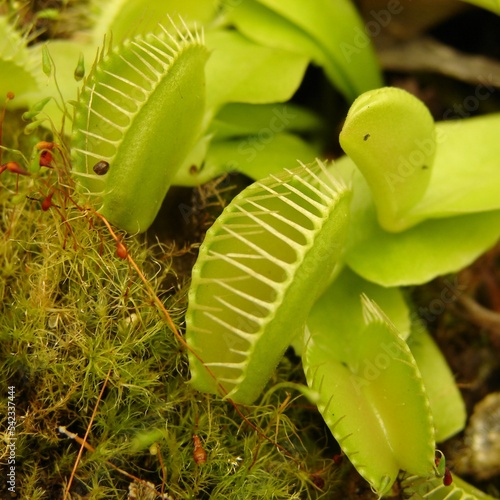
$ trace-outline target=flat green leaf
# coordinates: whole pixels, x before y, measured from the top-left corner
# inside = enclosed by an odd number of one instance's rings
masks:
[[[400,233],[390,233],[381,228],[378,222],[375,208],[366,181],[349,158],[343,157],[331,169],[353,185],[353,197],[351,207],[351,220],[345,256],[346,263],[356,272],[368,280],[384,286],[401,286],[425,283],[440,275],[455,272],[467,266],[496,243],[500,236],[500,210],[425,221]]]
[[[298,165],[298,161],[309,163],[313,162],[319,155],[319,149],[294,134],[280,133],[267,140],[261,141],[257,136],[243,137],[238,139],[212,142],[207,150],[202,169],[189,172],[187,168],[180,168],[173,184],[188,186],[193,186],[201,184],[220,175],[233,172],[240,172],[255,180],[264,178],[271,174],[277,174],[286,168],[293,169]]]
[[[381,76],[369,36],[365,33],[362,21],[352,2],[348,0],[319,0],[312,3],[305,0],[295,0],[284,2],[277,0],[243,0],[232,10],[230,16],[239,29],[249,37],[265,45],[283,48],[305,54],[317,64],[321,65],[332,82],[349,101],[354,100],[356,96],[369,89],[380,87],[382,83]]]
[[[190,186],[199,185],[228,172],[238,171],[256,180],[273,173],[278,173],[284,168],[293,168],[297,166],[297,160],[307,163],[311,162],[320,155],[320,147],[314,143],[314,135],[321,127],[321,122],[312,112],[287,102],[260,105],[236,103],[224,106],[211,124],[206,134],[197,143],[176,175],[173,183],[177,185]],[[307,133],[309,137],[307,141],[290,132]]]
[[[412,325],[412,332],[407,342],[416,361],[424,383],[431,407],[437,443],[441,442],[463,430],[467,416],[464,402],[448,365],[437,345],[420,321],[414,321]]]
[[[319,131],[323,125],[321,119],[311,111],[289,102],[283,103],[261,104],[263,105],[235,103],[224,106],[214,119],[208,131],[213,134],[216,140],[254,135],[267,135],[271,133],[276,134],[283,131],[304,132],[310,133]]]
[[[258,45],[235,31],[214,31],[206,33],[206,44],[211,51],[211,55],[206,67],[207,95],[207,108],[210,114],[209,122],[224,104],[234,102],[258,104],[287,101],[295,92],[301,83],[308,61],[305,56],[284,50],[271,48]]]
[[[270,141],[262,140],[257,136],[251,136],[239,141],[229,141],[221,143],[214,143],[207,157],[207,163],[214,161],[221,165],[232,165],[238,171],[255,180],[261,179],[271,174],[276,174],[286,168],[291,169],[296,167],[299,161],[303,163],[312,163],[320,153],[319,148],[295,135],[286,133],[275,134]]]
[[[340,137],[342,147],[364,175],[371,190],[380,224],[389,231],[402,231],[424,220],[500,209],[500,142],[497,137],[500,126],[500,113],[474,118],[435,123],[429,111],[421,101],[407,92],[396,88],[386,87],[365,93],[354,102],[347,115]],[[490,95],[491,89],[484,86],[476,88],[478,96]]]
[[[357,335],[365,326],[362,305],[360,298],[363,294],[369,296],[384,312],[395,327],[401,337],[405,340],[409,337],[411,327],[410,312],[400,289],[395,287],[387,288],[365,280],[347,267],[345,267],[329,286],[315,306],[314,311],[316,321],[321,321],[336,331],[335,336],[344,338],[344,342],[351,342],[351,337]]]
[[[331,178],[327,181],[320,178],[317,173],[325,168],[321,163],[314,167],[302,166],[270,176],[251,185],[234,198],[207,233],[193,270],[186,321],[186,339],[190,347],[191,382],[197,390],[219,394],[243,404],[250,404],[258,397],[283,354],[294,338],[302,332],[310,309],[334,267],[342,249],[348,216],[349,192]]]
[[[500,142],[497,137],[500,126],[500,113],[477,117],[437,123],[436,128],[438,143],[432,174],[429,185],[422,199],[410,213],[422,218],[454,216],[458,214],[469,213],[500,209]]]
[[[373,209],[370,220],[365,219],[364,227],[368,231],[362,240],[351,242],[346,253],[346,261],[353,270],[367,279],[385,286],[396,286],[416,284],[422,284],[440,275],[456,272],[470,264],[495,244],[500,236],[500,211],[489,212],[424,222],[415,227],[397,235],[383,231],[377,224]]]
[[[356,330],[340,320],[346,326],[346,330],[336,327],[340,317],[347,318],[347,313],[335,314],[342,306],[337,307],[335,301],[341,291],[333,286],[315,304],[307,321],[310,334],[306,341],[303,363],[308,384],[316,394],[318,409],[346,455],[359,472],[381,496],[389,491],[401,469],[425,477],[433,475],[435,442],[430,408],[420,374],[408,346],[388,319],[375,304],[364,296],[362,300],[362,313],[365,322],[359,329],[360,319],[355,319]]]

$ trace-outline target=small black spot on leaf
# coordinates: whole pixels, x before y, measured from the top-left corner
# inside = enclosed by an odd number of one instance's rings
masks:
[[[364,135],[363,140],[366,141],[370,138],[370,134],[368,133]]]
[[[93,170],[97,175],[105,175],[108,171],[110,166],[108,162],[102,160],[98,162],[94,165]]]

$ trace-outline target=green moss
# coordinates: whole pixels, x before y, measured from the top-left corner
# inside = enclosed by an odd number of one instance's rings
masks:
[[[71,486],[72,498],[126,498],[131,480],[112,465],[153,485],[174,498],[327,498],[336,487],[336,480],[329,480],[322,491],[313,485],[314,473],[332,479],[336,468],[316,443],[316,425],[323,426],[315,410],[283,391],[267,392],[260,406],[240,409],[245,418],[228,403],[194,391],[190,385],[186,352],[167,326],[146,287],[127,260],[116,258],[116,242],[90,210],[74,205],[75,196],[65,166],[67,159],[54,149],[53,169],[42,169],[38,175],[18,177],[6,170],[0,179],[1,244],[0,249],[0,373],[2,392],[0,396],[1,430],[6,433],[8,386],[15,386],[16,438],[16,491],[20,498],[61,499],[81,446],[57,430],[61,425],[82,438],[91,423],[88,442],[96,451],[84,450]],[[146,238],[127,238],[124,242],[156,294],[162,297],[178,328],[183,324],[188,276],[174,273],[172,245],[148,244]],[[270,384],[298,378],[297,365],[284,359]],[[193,434],[197,434],[207,455],[206,464],[197,464],[193,457]],[[41,203],[53,190],[52,205],[47,211],[41,210]],[[105,382],[106,386],[101,401],[98,396]],[[92,422],[92,411],[98,407]]]

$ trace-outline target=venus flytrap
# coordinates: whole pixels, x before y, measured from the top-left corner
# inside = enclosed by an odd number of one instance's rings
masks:
[[[191,185],[207,179],[207,173],[196,167],[202,163],[211,139],[209,126],[215,114],[228,103],[269,103],[288,100],[300,84],[307,64],[305,57],[254,44],[237,33],[224,32],[210,33],[208,44],[212,54],[206,67],[207,82],[205,106],[204,66],[207,54],[194,35],[178,33],[181,43],[171,49],[161,40],[172,36],[166,32],[161,36],[137,37],[105,55],[103,50],[86,82],[76,108],[72,149],[76,169],[87,189],[96,196],[101,212],[118,226],[132,232],[145,230],[152,221],[171,183]],[[315,151],[291,135],[290,140],[280,140],[266,152],[276,158],[276,145],[281,146],[277,153],[292,145],[294,155],[307,152],[310,158]],[[91,170],[100,162],[110,164],[109,172],[102,175]],[[222,172],[208,167],[210,178]],[[134,176],[137,189],[130,189],[130,181]],[[138,167],[147,163],[148,174]],[[128,183],[126,197],[124,185]],[[221,148],[227,153],[231,148]],[[290,153],[287,161],[292,162]]]
[[[174,176],[199,134],[204,111],[204,68],[208,55],[200,33],[178,33],[176,38],[165,30],[163,34],[135,38],[114,49],[103,49],[84,85],[76,106],[73,128],[72,152],[75,174],[91,196],[102,214],[119,227],[133,233],[145,231],[153,221]],[[92,169],[101,162],[108,164],[110,169],[102,174]]]
[[[450,124],[436,125],[421,102],[397,89],[383,89],[363,95],[350,112],[340,141],[354,160],[347,157],[328,167],[331,174],[354,186],[348,237],[341,260],[330,262],[319,298],[315,290],[311,312],[306,321],[307,329],[285,339],[300,353],[310,389],[305,391],[316,404],[347,456],[380,496],[388,493],[401,470],[420,484],[433,484],[435,439],[445,439],[463,428],[465,417],[464,405],[446,363],[421,325],[416,324],[398,291],[396,285],[421,283],[441,274],[461,268],[493,244],[499,235],[500,211],[492,187],[483,198],[481,191],[459,195],[443,203],[434,193],[444,189],[436,187],[435,173],[454,166],[449,164],[454,131],[462,130],[476,137],[488,119],[466,122],[459,128]],[[285,347],[274,342],[275,333],[287,320],[280,314],[296,317],[276,295],[275,285],[262,292],[271,299],[237,288],[275,269],[276,254],[270,253],[264,239],[250,244],[233,230],[223,230],[225,222],[216,223],[201,249],[193,276],[187,320],[187,341],[204,362],[190,358],[194,387],[233,398],[238,402],[250,403],[258,396]],[[260,218],[266,216],[271,227],[283,219],[282,207],[258,205]],[[418,168],[398,173],[398,165],[424,144],[427,152],[418,155]],[[400,174],[406,197],[395,192],[383,176]],[[426,499],[443,498],[450,492],[440,486],[433,491],[426,489]],[[239,214],[236,226],[254,236],[255,225],[246,226]],[[280,305],[279,316],[268,321],[273,302]],[[488,133],[484,142],[492,153],[497,145]],[[379,302],[397,329],[374,303],[365,298],[365,294]],[[337,273],[342,262],[369,281],[365,281],[347,269]],[[259,183],[243,192],[236,200],[240,204]],[[220,219],[236,217],[230,204]],[[480,161],[477,168],[492,168],[488,162]],[[311,296],[302,291],[309,311]],[[464,223],[470,232],[466,240],[463,236]],[[380,218],[392,231],[386,231],[379,223]],[[384,152],[391,147],[397,158]],[[403,129],[405,115],[410,125]],[[259,184],[273,181],[273,175]],[[455,488],[456,495],[466,490]],[[214,240],[219,247],[213,252]],[[474,189],[480,184],[471,182]]]
[[[447,364],[423,326],[414,320],[399,288],[386,288],[364,280],[345,267],[315,304],[307,321],[308,329],[304,338],[304,346],[295,351],[302,353],[302,361],[309,385],[317,393],[310,398],[318,407],[343,450],[360,472],[379,492],[385,477],[394,478],[400,469],[406,470],[417,469],[415,453],[408,452],[422,445],[423,436],[433,434],[439,443],[464,428],[466,416],[464,405]],[[390,323],[380,319],[380,314],[368,315],[387,325],[379,333],[377,341],[366,322],[366,308],[370,301],[359,299],[368,295],[382,308]],[[376,437],[381,430],[387,436],[378,443]],[[411,370],[405,374],[395,375],[398,370]],[[396,420],[404,415],[404,425]],[[394,446],[391,439],[395,439],[400,445]],[[401,344],[404,339],[409,346]],[[411,444],[415,439],[419,444]],[[408,408],[414,409],[406,414]]]
[[[363,174],[370,188],[380,224],[385,229],[392,232],[399,232],[429,218],[439,218],[500,209],[496,188],[500,180],[497,160],[500,150],[495,132],[500,124],[500,113],[462,120],[448,121],[435,123],[426,107],[421,101],[404,90],[387,87],[363,94],[355,101],[350,109],[340,136],[340,141],[344,150]]]
[[[354,102],[349,111],[340,136],[340,141],[344,150],[360,169],[370,188],[377,210],[379,223],[385,229],[391,231],[400,231],[416,223],[407,214],[422,197],[430,181],[436,148],[436,142],[434,121],[429,111],[423,103],[404,90],[384,88],[365,93]]]
[[[259,396],[286,348],[291,344],[302,357],[311,397],[348,457],[379,495],[389,492],[400,470],[406,470],[409,494],[420,494],[422,484],[428,500],[466,494],[462,485],[447,490],[433,479],[435,440],[445,439],[463,427],[463,404],[446,365],[426,331],[416,328],[398,285],[421,283],[436,275],[462,267],[497,239],[500,213],[495,127],[499,117],[435,125],[423,105],[401,91],[383,89],[363,95],[352,107],[341,140],[349,156],[330,168],[331,179],[323,164],[282,171],[280,163],[311,156],[318,150],[298,138],[296,132],[311,132],[319,127],[316,118],[291,105],[292,121],[279,126],[271,143],[239,170],[261,180],[237,196],[208,233],[195,266],[186,321],[193,387],[251,405]],[[252,41],[236,31],[218,31],[209,35],[210,60],[201,35],[184,26],[134,37],[118,46],[103,48],[82,88],[76,108],[72,146],[75,174],[102,214],[127,232],[143,232],[151,223],[170,184],[200,182],[219,174],[236,155],[255,153],[240,146],[271,124],[276,104],[289,100],[300,84],[307,64],[312,60],[324,66],[329,77],[349,100],[363,89],[378,85],[379,74],[369,48],[352,65],[338,49],[361,24],[350,2],[318,3],[324,9],[311,9],[310,3],[294,0],[285,7],[275,0],[244,1],[232,20]],[[131,8],[115,27],[120,39],[141,3],[117,1],[109,5]],[[471,137],[487,146],[467,157],[462,148]],[[346,21],[332,39],[328,22],[336,14]],[[269,47],[260,39],[273,24],[279,37],[266,39],[277,46]],[[484,176],[468,174],[475,159]],[[187,10],[196,11],[196,3],[183,2]],[[208,19],[214,12],[204,1]],[[353,200],[346,184],[353,185]],[[464,226],[470,231],[464,242]]]
[[[497,194],[500,178],[497,162],[500,147],[495,133],[500,123],[500,114],[452,122],[435,123],[435,133],[426,111],[416,98],[399,89],[386,88],[364,94],[354,103],[340,137],[341,143],[349,157],[342,157],[333,168],[343,178],[349,179],[353,183],[352,222],[346,248],[345,260],[353,270],[367,279],[386,286],[421,284],[441,274],[455,272],[469,264],[497,241],[500,234],[500,204]],[[414,188],[419,197],[408,196],[410,204],[398,194],[400,189],[409,192]],[[432,160],[433,140],[434,133],[436,138],[435,154]],[[397,157],[388,156],[386,151],[397,151]],[[399,143],[406,143],[406,149],[400,149]],[[407,124],[402,127],[401,115]]]
[[[319,335],[323,332],[330,339],[335,337],[338,350],[337,355],[342,363],[346,362],[356,338],[360,337],[366,326],[360,296],[368,296],[382,309],[396,329],[400,337],[407,342],[419,371],[427,394],[432,412],[436,441],[441,442],[463,429],[466,417],[464,405],[460,393],[454,383],[453,376],[445,360],[423,325],[409,307],[401,289],[394,287],[387,288],[365,280],[345,267],[315,304],[308,319],[309,331],[308,336],[314,340],[314,334]],[[359,370],[365,371],[369,378],[374,377],[385,368],[388,360],[385,354],[378,359],[374,355],[375,361],[367,361]],[[383,350],[390,358],[391,352],[390,345],[386,344]],[[304,358],[303,363],[306,370],[311,370]],[[297,352],[301,353],[305,348],[298,349],[294,346]]]
[[[199,390],[220,394],[240,403],[251,404],[258,397],[288,345],[300,334],[310,308],[334,269],[342,247],[347,224],[347,209],[349,202],[349,193],[345,187],[328,177],[321,179],[317,174],[325,169],[322,164],[312,167],[303,166],[276,176],[270,176],[246,189],[232,201],[208,232],[193,272],[186,322],[186,338],[193,350],[203,361],[191,354],[190,359],[193,386]]]
[[[322,416],[351,462],[380,496],[389,492],[400,471],[405,470],[422,477],[431,477],[434,472],[434,452],[435,446],[432,416],[423,383],[415,361],[407,345],[379,308],[365,296],[361,297],[364,327],[345,330],[336,328],[337,317],[334,312],[326,321],[324,315],[334,303],[327,294],[314,307],[308,321],[309,335],[306,339],[305,353],[302,358],[309,387],[317,393],[317,405]]]

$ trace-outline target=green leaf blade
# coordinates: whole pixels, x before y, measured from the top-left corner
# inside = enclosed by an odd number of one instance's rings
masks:
[[[500,114],[497,113],[478,117],[436,123],[438,145],[432,174],[428,188],[424,196],[410,213],[422,219],[452,216],[500,209],[500,198],[498,194],[500,187],[500,143],[498,139],[498,130],[500,126]]]
[[[456,272],[470,264],[498,241],[500,234],[500,210],[445,219],[428,220],[399,234],[385,232],[377,223],[373,211],[370,217],[363,226],[367,232],[356,241],[350,240],[346,254],[346,262],[354,271],[370,281],[386,286],[405,286],[425,283],[440,275]]]
[[[442,442],[464,429],[467,416],[464,402],[450,370],[441,352],[430,335],[420,323],[413,323],[412,332],[408,340],[408,344],[419,368],[429,399],[432,412],[437,443]]]
[[[226,104],[237,102],[241,103],[262,104],[287,101],[295,92],[301,83],[308,61],[306,57],[289,51],[261,46],[246,38],[236,31],[215,31],[206,33],[207,46],[212,52],[206,69],[207,79],[207,108],[213,116]]]
[[[249,37],[266,45],[283,48],[305,54],[317,64],[323,66],[327,75],[332,82],[349,101],[354,100],[359,94],[382,85],[379,67],[368,36],[363,32],[364,28],[359,15],[352,3],[347,0],[339,0],[335,2],[321,0],[312,4],[303,0],[296,0],[284,3],[274,0],[245,0],[234,9],[232,16],[238,28]]]
[[[205,161],[203,170],[198,177],[198,182],[232,171],[238,171],[255,180],[263,179],[271,174],[277,174],[286,168],[293,169],[297,164],[298,160],[309,163],[313,162],[320,152],[311,145],[294,134],[282,133],[276,135],[268,145],[262,145],[252,136],[235,140],[213,142],[209,147]]]

